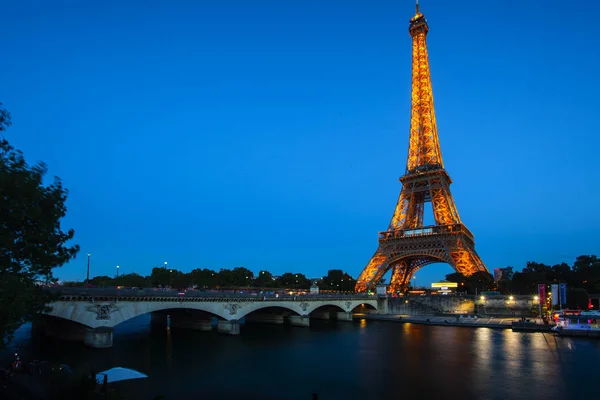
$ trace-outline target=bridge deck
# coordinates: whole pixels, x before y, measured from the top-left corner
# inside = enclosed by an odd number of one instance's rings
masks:
[[[69,288],[68,290],[51,290],[59,295],[59,301],[98,301],[109,300],[132,301],[147,301],[210,302],[227,302],[233,300],[247,302],[254,302],[307,301],[374,300],[375,296],[364,294],[350,294],[346,295],[340,294],[331,295],[323,294],[313,294],[291,295],[261,294],[251,295],[247,293],[225,293],[193,291],[179,292],[175,290],[164,290],[144,289],[140,290],[130,289],[81,289],[73,289]]]

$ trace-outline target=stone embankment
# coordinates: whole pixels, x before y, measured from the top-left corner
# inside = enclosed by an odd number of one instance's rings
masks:
[[[428,325],[479,328],[506,329],[511,329],[514,331],[527,331],[531,332],[550,331],[553,325],[546,325],[529,322],[522,323],[519,319],[512,318],[492,317],[486,317],[480,318],[467,315],[440,315],[400,315],[354,314],[355,318],[364,318],[370,320],[387,321],[405,323],[410,323]]]

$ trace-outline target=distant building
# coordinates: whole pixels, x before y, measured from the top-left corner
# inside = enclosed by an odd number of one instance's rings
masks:
[[[494,280],[495,282],[499,282],[502,278],[502,269],[500,268],[494,268]]]
[[[432,289],[436,290],[440,294],[447,294],[455,292],[457,290],[458,284],[455,282],[441,281],[443,282],[435,282],[431,284],[432,288]]]
[[[314,282],[314,280],[310,288],[310,293],[313,294],[319,294],[319,288],[317,282]]]

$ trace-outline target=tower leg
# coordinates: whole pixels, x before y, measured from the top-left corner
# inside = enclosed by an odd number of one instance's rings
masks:
[[[378,248],[358,278],[355,288],[356,292],[364,292],[370,289],[374,289],[379,279],[383,276],[387,269],[388,265],[386,261],[386,256],[382,254],[381,248]]]
[[[403,292],[405,288],[403,286],[404,281],[407,268],[407,263],[402,260],[393,265],[392,274],[390,284],[387,290],[391,293]]]

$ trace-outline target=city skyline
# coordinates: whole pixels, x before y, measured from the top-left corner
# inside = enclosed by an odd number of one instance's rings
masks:
[[[300,272],[310,278],[325,275],[328,269],[341,269],[357,277],[371,256],[379,232],[387,228],[400,188],[399,178],[405,171],[409,121],[411,43],[407,28],[415,3],[386,1],[375,5],[331,1],[320,4],[256,2],[251,7],[238,1],[237,7],[179,2],[171,6],[133,2],[123,5],[109,1],[99,5],[74,3],[62,6],[16,2],[7,5],[0,32],[11,38],[0,73],[7,78],[1,100],[14,117],[6,138],[24,153],[30,164],[40,159],[48,164],[49,176],[58,175],[69,190],[64,228],[74,228],[81,250],[77,258],[55,272],[61,280],[85,280],[87,253],[92,253],[92,276],[134,272],[146,275],[166,261],[175,269],[244,267],[273,273]],[[600,9],[594,2],[581,2],[583,38],[575,42],[565,37],[563,2],[464,2],[457,4],[431,0],[420,3],[429,23],[428,46],[440,140],[446,167],[454,181],[452,191],[462,218],[475,235],[478,252],[489,270],[510,265],[520,270],[528,260],[549,263],[572,262],[580,254],[597,253],[600,218],[593,203],[600,190],[590,184],[600,173],[594,154],[600,142],[592,119],[599,83],[588,78],[599,66],[599,56],[586,52],[600,28],[593,27],[592,15]],[[442,279],[452,268],[435,263],[416,273],[419,284]],[[526,25],[515,21],[515,10],[531,16]]]

